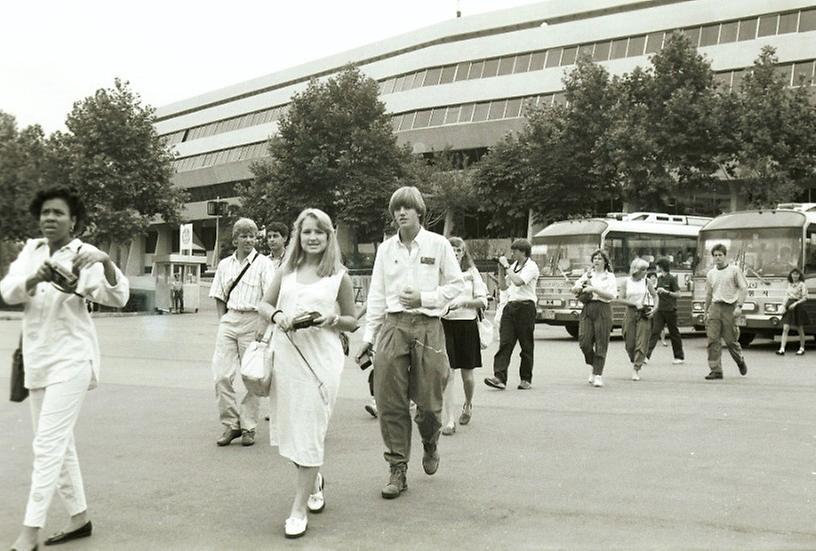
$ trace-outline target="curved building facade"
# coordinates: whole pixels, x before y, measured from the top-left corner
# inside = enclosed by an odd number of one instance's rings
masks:
[[[305,89],[310,79],[331,77],[351,62],[380,84],[381,99],[390,113],[399,142],[409,143],[417,154],[447,148],[479,155],[508,132],[522,128],[525,106],[563,101],[562,76],[572,68],[579,53],[585,52],[613,74],[623,74],[648,64],[648,57],[661,49],[666,33],[681,29],[709,59],[720,83],[736,86],[765,44],[776,47],[782,72],[793,86],[802,80],[813,87],[816,56],[816,0],[574,0],[567,2],[552,0],[525,6],[452,20],[158,108],[156,128],[177,152],[175,183],[191,193],[184,217],[193,220],[197,243],[211,255],[215,240],[215,219],[206,214],[206,201],[234,198],[236,184],[250,179],[250,162],[266,155],[265,140],[276,132],[278,119],[286,110],[292,95]],[[148,267],[152,253],[167,253],[177,248],[174,228],[159,227],[144,244],[142,258]]]

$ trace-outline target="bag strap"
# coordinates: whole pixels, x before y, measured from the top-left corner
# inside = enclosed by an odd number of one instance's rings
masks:
[[[232,284],[229,289],[224,302],[227,305],[231,294],[241,279],[254,261],[257,258],[258,254],[256,251],[256,256],[243,268],[236,279]]]

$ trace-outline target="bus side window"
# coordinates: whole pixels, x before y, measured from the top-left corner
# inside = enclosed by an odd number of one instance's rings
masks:
[[[810,224],[808,228],[807,227],[805,250],[805,273],[812,273],[816,272],[816,224]]]

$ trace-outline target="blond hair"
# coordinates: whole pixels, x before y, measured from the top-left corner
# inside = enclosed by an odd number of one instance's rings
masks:
[[[324,211],[314,208],[307,208],[300,213],[294,223],[288,248],[282,267],[286,274],[294,271],[305,261],[305,253],[302,248],[300,237],[303,224],[308,216],[316,221],[319,229],[327,234],[327,245],[323,253],[317,269],[317,276],[324,277],[334,275],[344,268],[341,261],[341,255],[335,229],[332,224],[331,218]]]
[[[641,258],[637,258],[632,261],[630,268],[630,275],[634,275],[637,272],[643,269],[648,269],[650,263]]]
[[[248,218],[239,218],[234,224],[232,230],[232,234],[233,240],[240,235],[249,233],[258,234],[258,228],[256,224],[252,219]]]
[[[389,212],[393,215],[395,211],[402,207],[409,209],[413,208],[417,212],[422,220],[426,212],[426,206],[422,195],[419,189],[414,186],[403,186],[396,190],[392,195],[389,204]]]

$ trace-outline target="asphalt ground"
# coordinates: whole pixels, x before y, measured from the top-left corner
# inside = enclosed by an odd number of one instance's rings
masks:
[[[268,433],[260,429],[256,446],[218,448],[214,441],[220,435],[209,366],[216,326],[214,311],[205,307],[199,314],[97,318],[103,357],[101,386],[88,394],[75,433],[95,533],[92,538],[65,544],[64,549],[110,550],[181,549],[502,549],[816,549],[816,350],[811,343],[805,356],[775,356],[775,343],[760,340],[745,352],[750,372],[741,378],[729,357],[724,360],[725,380],[706,382],[705,338],[685,334],[686,365],[672,366],[670,348],[659,347],[635,383],[619,337],[613,337],[602,390],[590,386],[577,344],[562,328],[537,327],[533,390],[516,391],[518,356],[514,357],[508,391],[491,390],[480,382],[490,373],[495,344],[482,355],[486,367],[478,371],[473,421],[450,437],[440,436],[441,467],[432,478],[421,472],[421,443],[415,430],[407,493],[389,502],[379,496],[388,476],[378,425],[363,409],[369,395],[364,374],[348,361],[326,443],[326,510],[311,517],[306,537],[287,541],[282,534],[294,489],[294,467],[268,445]],[[29,405],[3,401],[0,410],[0,546],[14,542],[24,512],[32,460]],[[7,388],[11,353],[19,335],[19,320],[0,320],[0,386]],[[55,496],[43,537],[61,528],[67,516]],[[457,380],[457,404],[462,402],[461,383]]]

